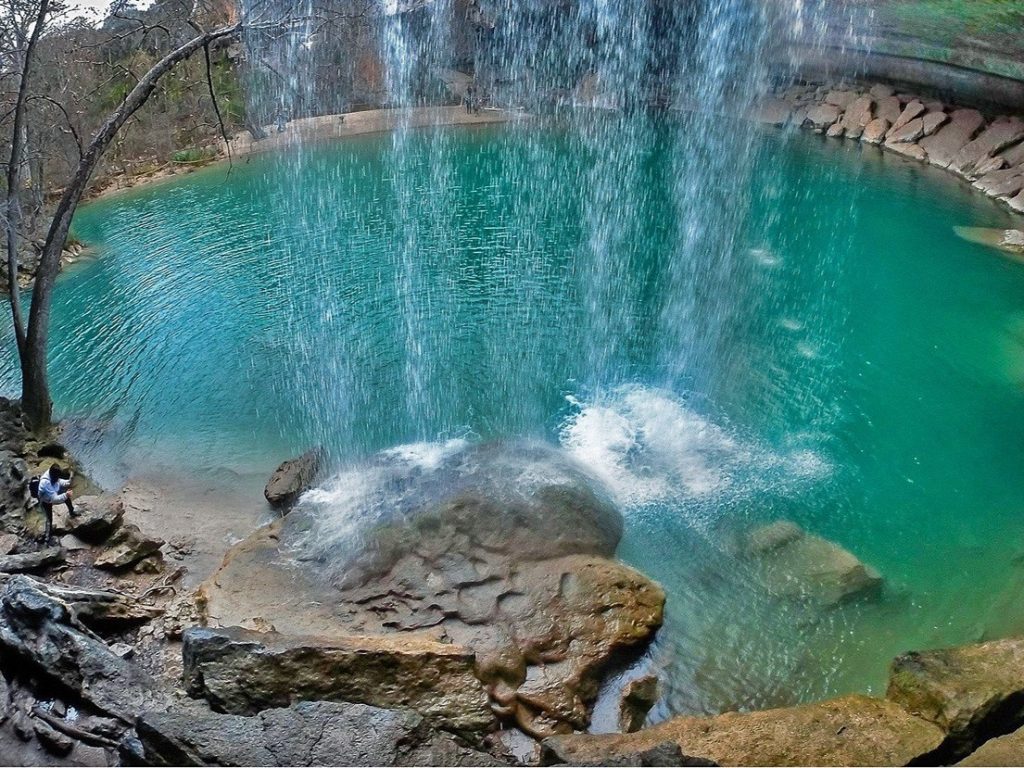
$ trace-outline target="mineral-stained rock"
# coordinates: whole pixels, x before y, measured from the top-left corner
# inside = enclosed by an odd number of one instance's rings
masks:
[[[665,593],[640,573],[611,559],[622,533],[622,517],[589,477],[558,450],[535,444],[492,444],[463,448],[426,477],[397,475],[387,483],[436,490],[437,496],[416,500],[414,509],[347,538],[361,543],[350,551],[337,551],[318,527],[330,521],[332,510],[314,498],[306,498],[289,515],[238,544],[201,590],[199,604],[211,626],[272,626],[282,635],[348,638],[353,635],[402,638],[426,637],[468,649],[476,655],[475,675],[484,685],[499,716],[538,736],[585,728],[604,673],[623,652],[647,643],[661,623]],[[383,460],[372,475],[387,478],[390,464]]]
[[[810,123],[816,130],[824,130],[838,121],[842,114],[842,110],[834,105],[826,104],[821,104],[811,107],[808,111],[804,123]]]
[[[960,766],[995,767],[1024,765],[1024,727],[1006,735],[992,739],[981,745],[978,749],[956,764]]]
[[[936,133],[921,140],[920,145],[927,153],[929,162],[940,167],[947,168],[985,123],[983,116],[975,110],[967,109],[961,109],[953,112],[950,116],[950,122],[940,129]]]
[[[0,556],[0,573],[20,573],[37,571],[56,564],[63,563],[65,559],[64,551],[58,546],[42,548],[38,551],[12,555]]]
[[[954,755],[966,755],[989,737],[1006,733],[1024,724],[1024,638],[1015,638],[947,649],[903,654],[895,659],[891,668],[887,697],[915,715],[936,724],[950,735],[948,747]]]
[[[70,606],[46,593],[35,580],[25,576],[0,576],[0,645],[5,655],[10,654],[20,658],[32,666],[37,673],[70,691],[102,712],[129,723],[133,721],[136,713],[153,704],[156,696],[154,683],[142,670],[115,655],[104,642],[75,619]]]
[[[925,112],[925,107],[923,103],[917,100],[909,102],[901,112],[899,116],[893,123],[890,133],[890,138],[893,133],[900,131],[906,125],[922,116]]]
[[[474,656],[467,649],[425,638],[392,636],[333,638],[292,637],[233,628],[219,629],[192,628],[183,635],[184,684],[192,695],[205,697],[216,710],[233,714],[250,715],[265,709],[286,706],[296,700],[349,701],[381,706],[411,708],[448,729],[469,733],[488,731],[494,720],[484,688],[473,672]]]
[[[670,741],[678,744],[684,754],[707,759],[724,766],[816,765],[821,766],[874,765],[898,766],[920,760],[933,753],[943,742],[944,734],[938,727],[914,717],[890,702],[857,695],[791,708],[745,713],[729,713],[713,717],[678,717],[632,734],[589,735],[585,734],[552,737],[544,742],[547,763],[610,764],[617,756],[636,753]]]
[[[963,146],[950,163],[948,167],[955,172],[966,175],[970,173],[977,163],[1024,139],[1024,121],[1017,118],[1004,118],[995,121],[976,138]]]
[[[889,120],[879,117],[868,123],[864,130],[861,138],[865,143],[877,145],[881,143],[890,126]]]
[[[628,682],[623,689],[621,697],[620,708],[619,724],[622,731],[628,733],[638,731],[643,725],[649,712],[657,701],[659,693],[657,676],[652,675],[645,675]]]
[[[882,578],[874,569],[864,564],[840,546],[823,538],[806,533],[789,521],[780,521],[748,533],[746,552],[755,559],[761,568],[766,587],[779,596],[807,598],[825,605],[834,605],[848,600],[876,594],[882,585]]]
[[[123,500],[114,494],[105,496],[87,496],[75,499],[74,503],[76,514],[71,516],[65,506],[57,506],[54,510],[54,531],[59,534],[71,534],[86,542],[99,543],[107,539],[121,524],[125,511]]]
[[[273,507],[284,508],[291,507],[300,495],[311,488],[321,470],[322,452],[318,449],[313,449],[297,458],[284,461],[273,473],[265,488],[264,496]]]
[[[112,570],[117,570],[126,568],[157,552],[165,544],[162,539],[145,535],[137,526],[129,524],[118,528],[107,541],[105,549],[96,556],[94,563],[95,567]]]
[[[122,765],[177,766],[237,765],[292,766],[296,765],[353,766],[489,766],[503,764],[490,755],[465,747],[448,734],[434,729],[420,716],[410,711],[381,709],[365,705],[324,702],[301,702],[285,708],[270,709],[251,717],[211,713],[206,707],[193,703],[178,704],[167,711],[146,712],[137,723],[138,743],[136,750],[122,750]]]

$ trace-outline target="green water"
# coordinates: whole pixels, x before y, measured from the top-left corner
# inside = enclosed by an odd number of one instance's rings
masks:
[[[1024,472],[1024,266],[954,236],[953,226],[1008,226],[1009,216],[942,173],[850,143],[770,132],[757,137],[748,175],[707,178],[678,160],[678,126],[656,121],[624,147],[601,145],[570,130],[498,128],[368,137],[220,167],[90,204],[76,218],[75,233],[95,248],[95,257],[68,270],[55,295],[51,367],[57,411],[70,420],[70,442],[110,485],[144,468],[173,472],[264,473],[285,456],[322,442],[340,466],[401,444],[527,436],[559,443],[612,489],[627,518],[620,555],[668,587],[668,623],[644,663],[664,671],[668,693],[654,715],[795,702],[847,691],[882,691],[888,659],[901,650],[970,641],[1024,629]],[[882,599],[827,612],[772,600],[732,553],[733,536],[752,523],[786,517],[841,543],[886,576]],[[739,213],[709,206],[696,217],[679,206],[681,185],[704,185]],[[694,248],[693,221],[714,227],[722,220],[718,249]],[[15,372],[8,363],[4,388],[15,390]]]

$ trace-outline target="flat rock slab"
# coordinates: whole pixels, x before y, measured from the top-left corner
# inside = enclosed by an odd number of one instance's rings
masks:
[[[950,163],[949,168],[957,173],[966,174],[970,173],[977,163],[1024,139],[1024,122],[1016,118],[1003,118],[995,121],[976,138],[965,145],[957,154]]]
[[[414,712],[386,710],[364,705],[323,702],[302,702],[286,708],[272,709],[251,717],[211,713],[205,706],[190,704],[177,705],[167,711],[143,713],[137,724],[138,742],[135,750],[122,750],[122,764],[156,766],[258,765],[263,766],[490,766],[503,764],[488,754],[465,747],[448,734],[433,729]]]
[[[1015,638],[947,649],[903,654],[895,659],[891,667],[887,697],[915,715],[935,724],[949,735],[949,748],[953,754],[963,756],[991,736],[1003,734],[1024,725],[1024,638]]]
[[[927,158],[930,163],[947,169],[954,160],[984,124],[984,118],[977,110],[964,109],[955,111],[950,116],[950,121],[935,133],[921,140],[920,145],[927,153]]]
[[[978,749],[956,764],[960,766],[1024,766],[1024,729],[1019,729],[1010,734],[992,739],[986,742]]]
[[[192,628],[183,634],[184,681],[190,694],[206,698],[214,709],[231,714],[252,715],[269,708],[284,707],[297,700],[346,701],[382,706],[412,708],[447,729],[468,733],[485,732],[495,723],[485,691],[473,672],[475,656],[464,648],[424,638],[387,636],[318,638],[285,636],[272,632],[262,633],[236,628],[218,629]]]
[[[667,742],[677,743],[683,754],[706,759],[723,766],[902,766],[931,755],[943,743],[944,733],[937,727],[910,715],[900,707],[888,701],[855,695],[824,702],[789,708],[746,713],[729,713],[713,717],[679,717],[632,734],[556,736],[544,741],[545,763],[559,763],[611,764],[619,755],[634,754]]]
[[[60,546],[43,548],[35,552],[0,556],[0,573],[21,573],[41,570],[50,566],[65,562],[65,552]]]

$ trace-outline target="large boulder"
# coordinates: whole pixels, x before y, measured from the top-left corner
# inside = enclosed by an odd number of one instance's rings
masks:
[[[499,716],[538,736],[585,728],[604,673],[625,650],[642,647],[661,624],[665,593],[641,574],[611,559],[622,533],[623,520],[596,483],[557,449],[534,444],[490,445],[461,447],[423,469],[422,461],[393,452],[309,494],[290,515],[250,536],[229,552],[222,567],[202,587],[199,601],[210,625],[272,628],[285,635],[330,637],[424,637],[466,648],[476,656],[475,671]],[[352,500],[353,488],[362,488],[366,496]]]
[[[130,724],[138,713],[159,700],[155,682],[139,668],[118,656],[98,637],[77,620],[70,605],[48,593],[37,581],[25,576],[0,577],[0,646],[5,654],[18,657],[31,666],[35,673],[68,690],[100,711]]]
[[[266,485],[264,494],[269,504],[277,508],[287,508],[293,505],[303,493],[312,487],[321,470],[322,460],[322,450],[313,449],[296,458],[284,461],[274,472]]]
[[[896,658],[891,667],[887,697],[915,715],[935,724],[948,734],[950,754],[963,756],[992,736],[1004,734],[1024,725],[1024,638],[1013,638],[967,646],[904,654]]]
[[[837,544],[821,537],[808,533],[791,521],[779,521],[753,530],[747,534],[744,549],[746,554],[755,561],[769,590],[780,597],[803,598],[828,606],[877,594],[884,583],[879,573]]]
[[[552,737],[544,742],[546,764],[562,763],[608,765],[621,756],[635,754],[668,742],[676,743],[684,754],[709,760],[723,766],[846,766],[869,765],[898,766],[923,763],[941,746],[945,734],[936,726],[914,717],[892,702],[856,695],[790,708],[743,713],[729,713],[712,717],[678,717],[632,734],[589,735],[585,734]]]
[[[94,564],[97,568],[112,570],[122,570],[160,551],[165,542],[161,539],[144,534],[137,526],[129,524],[121,526],[109,538],[104,549],[95,557]]]
[[[413,712],[388,710],[363,705],[325,702],[301,702],[288,707],[268,710],[251,717],[213,713],[201,705],[183,703],[164,711],[145,712],[137,721],[137,744],[126,744],[122,751],[122,765],[170,766],[243,765],[282,766],[308,765],[339,766],[485,766],[502,764],[490,755],[463,746],[450,735],[432,728],[423,718]]]
[[[0,573],[20,573],[38,571],[56,564],[64,563],[65,554],[62,548],[58,546],[41,548],[36,551],[0,556]]]
[[[284,707],[297,700],[356,702],[378,706],[410,708],[448,729],[470,734],[488,731],[494,720],[483,686],[473,673],[474,657],[467,649],[429,639],[396,636],[319,638],[286,636],[273,632],[260,633],[239,628],[219,629],[190,628],[183,635],[184,684],[192,695],[205,697],[216,710],[248,716],[269,708]]]

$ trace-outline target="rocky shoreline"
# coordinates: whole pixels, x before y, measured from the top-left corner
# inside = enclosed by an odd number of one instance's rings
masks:
[[[960,107],[910,92],[900,92],[886,84],[841,83],[803,83],[782,85],[758,104],[753,113],[755,120],[774,126],[791,126],[823,134],[831,138],[856,140],[949,171],[1015,212],[1024,214],[1024,119],[1016,115],[985,115],[976,109]]]
[[[79,477],[81,517],[57,516],[58,547],[34,541],[41,517],[26,489],[27,478],[52,462],[74,465],[56,439],[37,440],[23,428],[17,404],[0,399],[0,752],[5,763],[30,765],[798,765],[1019,764],[1024,757],[1024,637],[896,658],[885,698],[853,696],[769,711],[678,717],[644,728],[647,713],[658,697],[658,680],[649,675],[632,680],[621,693],[619,734],[592,735],[585,732],[598,686],[611,665],[648,644],[661,623],[664,595],[659,586],[613,559],[623,524],[617,512],[560,473],[512,503],[461,491],[425,511],[381,525],[339,572],[324,561],[315,579],[294,566],[296,535],[314,523],[298,495],[321,477],[318,451],[283,464],[266,489],[284,515],[230,549],[221,567],[194,591],[182,589],[181,542],[166,543],[125,522],[122,495],[101,492]],[[740,546],[765,566],[766,585],[791,600],[793,585],[825,606],[875,595],[883,577],[836,545],[782,521],[749,532]],[[469,448],[474,465],[554,460],[541,446],[492,445]]]

